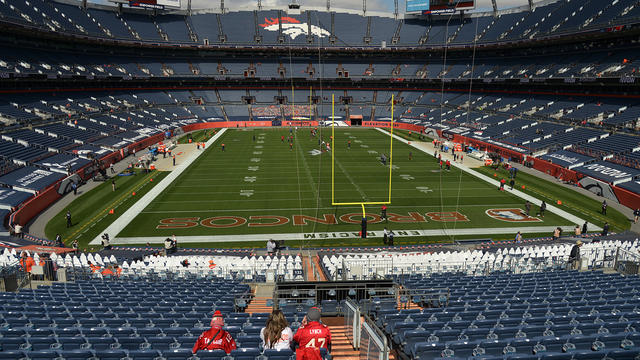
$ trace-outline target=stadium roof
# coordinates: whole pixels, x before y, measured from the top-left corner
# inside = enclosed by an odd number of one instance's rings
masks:
[[[394,12],[394,0],[367,0],[367,15],[388,16]],[[345,0],[337,1],[335,0],[331,2],[331,9],[334,11],[350,13],[362,13],[362,8],[363,2],[360,0]],[[244,10],[251,11],[256,10],[258,1],[256,0],[235,0],[225,2],[225,8],[229,11],[239,11]],[[499,10],[514,11],[528,10],[528,0],[496,0],[497,4]],[[220,0],[191,0],[191,5],[193,10],[198,10],[219,11]],[[326,10],[327,0],[297,0],[302,9],[317,10]],[[275,10],[279,9],[286,10],[290,0],[264,0],[262,3],[262,10]],[[492,11],[492,5],[491,0],[476,0],[476,12]],[[88,0],[88,2],[103,5],[112,5],[113,3],[108,0]],[[405,0],[398,0],[399,14],[404,14],[405,4]],[[542,4],[559,1],[558,0],[533,1],[538,4]],[[188,0],[181,0],[185,9]],[[58,0],[56,1],[69,2],[69,0]]]

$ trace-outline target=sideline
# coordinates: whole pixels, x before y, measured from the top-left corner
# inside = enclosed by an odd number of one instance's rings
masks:
[[[451,165],[460,169],[465,172],[474,176],[498,188],[500,184],[500,182],[480,173],[474,171],[465,165],[455,162],[451,159]],[[578,225],[582,226],[585,220],[578,217],[552,205],[553,204],[547,204],[546,210],[554,213]],[[532,196],[515,189],[512,190],[505,186],[504,191],[509,192],[519,197],[524,200],[527,200],[536,206],[540,206],[542,201]],[[414,143],[412,140],[409,145],[409,141],[402,138],[396,135],[393,135],[394,139],[398,140],[428,154],[434,149],[427,149],[429,143],[423,142]],[[588,228],[591,232],[603,230],[594,224],[588,222]],[[379,131],[389,136],[389,132],[380,128],[375,128]],[[442,153],[444,158],[451,158],[450,153]],[[493,229],[490,233],[495,233],[498,229]],[[573,231],[573,226],[569,229]],[[516,231],[521,231],[521,229],[516,229]],[[556,228],[554,226],[551,231]]]
[[[103,232],[109,234],[113,240],[112,243],[116,244],[117,233],[118,234],[159,195],[180,175],[204,152],[202,151],[196,151],[183,161],[166,177],[126,211],[107,227]],[[213,143],[221,136],[225,133],[227,129],[223,128],[206,143],[206,147],[210,148]],[[88,245],[100,245],[102,234],[98,234]]]
[[[343,239],[354,239],[359,238],[358,232],[350,231],[342,231],[340,232],[321,232],[285,233],[230,235],[213,235],[191,236],[182,236],[178,237],[178,244],[191,243],[217,243],[258,241],[265,242],[270,239],[288,240],[320,240]],[[526,233],[551,233],[557,227],[553,226],[533,226],[531,227],[482,228],[468,228],[449,230],[443,229],[421,230],[394,230],[395,237],[400,238],[433,236],[504,234],[514,234],[519,231]],[[162,244],[167,236],[160,237],[127,237],[117,238],[111,241],[112,245],[155,244]],[[382,238],[383,231],[367,231],[367,238]],[[569,234],[573,229],[572,225],[561,226],[564,233]]]

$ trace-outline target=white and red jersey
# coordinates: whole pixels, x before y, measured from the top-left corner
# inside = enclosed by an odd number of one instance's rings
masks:
[[[261,329],[260,337],[262,341],[263,348],[268,349],[273,349],[280,350],[291,349],[291,342],[293,337],[293,333],[291,328],[287,327],[282,330],[280,339],[271,346],[269,339],[265,339],[264,334],[265,328]]]
[[[211,350],[222,349],[228,354],[233,350],[237,348],[235,341],[231,335],[226,331],[222,329],[213,327],[206,331],[205,331],[200,335],[195,344],[192,351],[195,354],[199,350]]]
[[[313,321],[299,328],[294,336],[294,341],[298,344],[298,348],[296,351],[296,360],[311,359],[316,360],[321,359],[320,348],[330,349],[331,339],[330,329],[325,325],[315,321]]]

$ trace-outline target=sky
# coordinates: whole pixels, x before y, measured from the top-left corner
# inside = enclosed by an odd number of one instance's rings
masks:
[[[394,5],[394,0],[367,0],[367,10],[372,11],[393,11]],[[362,0],[331,0],[332,6],[338,8],[360,10],[362,9]],[[231,9],[242,8],[248,6],[255,6],[258,0],[225,0],[225,7]],[[220,0],[192,0],[192,8],[219,8],[220,4]],[[524,5],[528,4],[528,0],[497,0],[498,8],[501,9]],[[296,0],[301,6],[315,6],[326,7],[326,0]],[[286,5],[292,2],[291,0],[262,0],[263,7],[280,6]],[[492,9],[491,0],[476,0],[476,8],[479,10],[488,10]],[[405,0],[398,0],[401,13],[405,6]],[[108,3],[108,0],[90,0],[88,1],[103,4]],[[182,0],[184,6],[188,0]]]

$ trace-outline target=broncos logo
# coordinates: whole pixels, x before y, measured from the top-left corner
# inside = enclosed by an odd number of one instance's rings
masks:
[[[516,208],[507,208],[503,209],[490,209],[486,210],[486,214],[491,217],[498,220],[510,222],[538,222],[543,221],[535,217],[528,216],[522,209]]]
[[[291,39],[295,39],[299,36],[306,36],[309,28],[308,23],[302,23],[297,19],[290,17],[282,17],[280,18],[273,18],[269,19],[265,18],[265,23],[259,25],[268,31],[278,32],[281,25],[283,34],[288,35]],[[315,25],[311,25],[311,34],[320,38],[324,38],[330,36],[330,32],[322,28]]]

